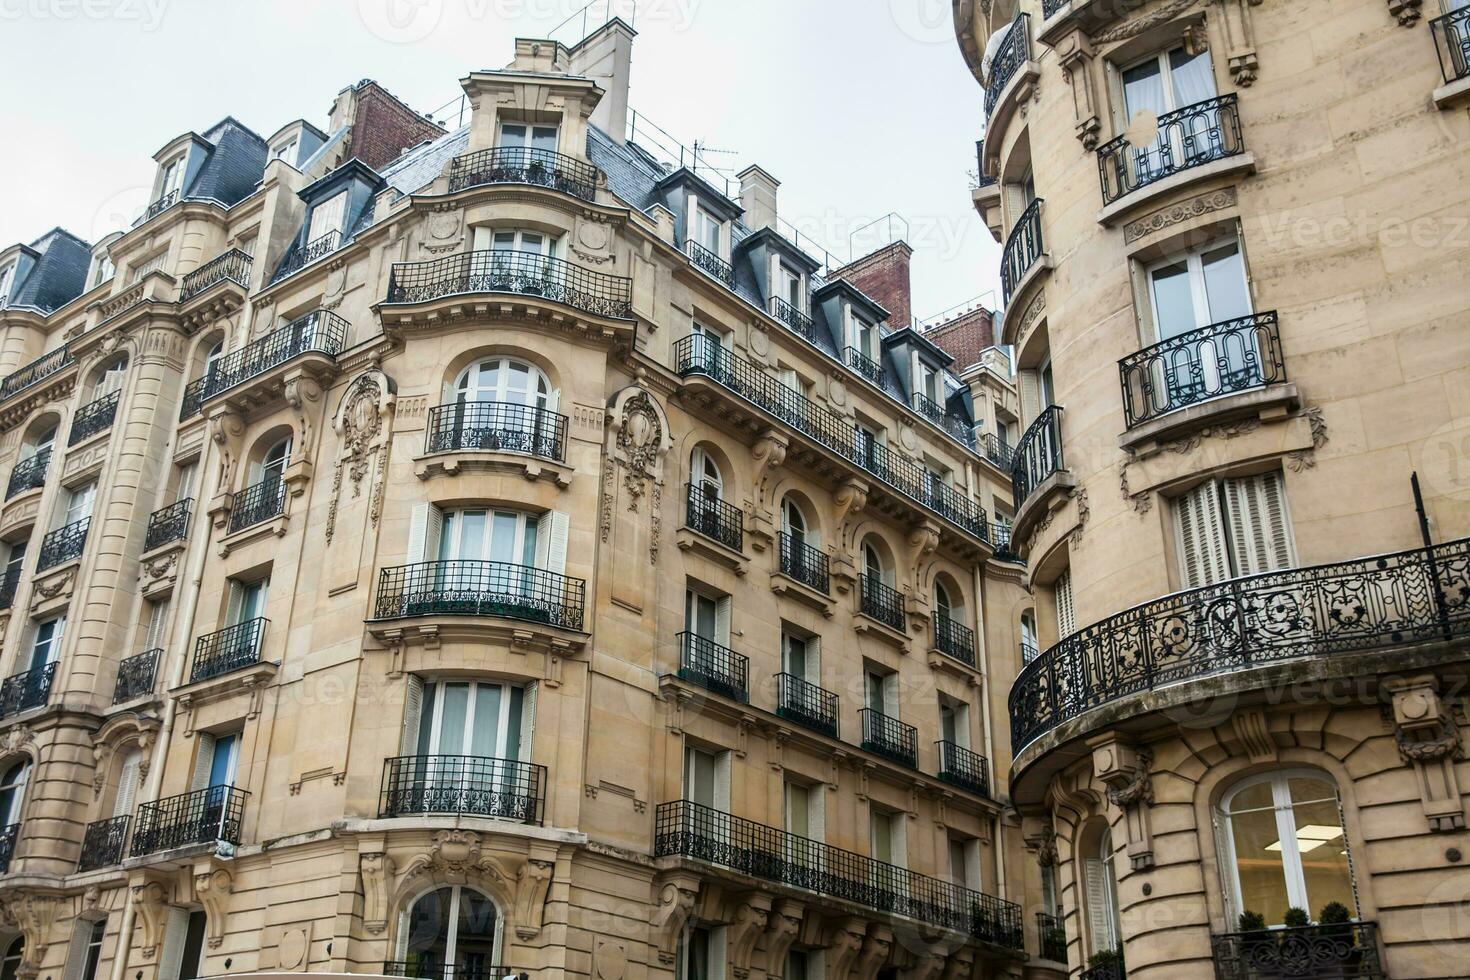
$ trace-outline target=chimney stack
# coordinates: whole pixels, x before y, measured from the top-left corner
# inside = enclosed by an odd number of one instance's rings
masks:
[[[594,80],[605,93],[590,117],[590,122],[619,144],[626,143],[628,124],[632,45],[637,33],[619,18],[614,18],[570,49],[569,73]]]
[[[775,227],[777,223],[777,196],[779,181],[757,165],[752,165],[736,176],[740,181],[740,202],[744,212],[744,223],[754,231]]]
[[[832,272],[830,278],[842,278],[887,309],[890,314],[889,324],[896,330],[911,325],[911,293],[910,262],[913,250],[905,241],[896,240]]]

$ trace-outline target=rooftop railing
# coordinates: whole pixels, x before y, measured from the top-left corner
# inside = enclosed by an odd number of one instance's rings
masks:
[[[1285,382],[1287,377],[1276,312],[1272,311],[1221,322],[1167,339],[1118,361],[1124,401],[1126,425],[1130,428],[1182,408],[1222,396]]]
[[[1045,250],[1040,215],[1043,199],[1036,199],[1031,202],[1018,219],[1009,236],[1003,249],[1001,275],[1004,295],[1007,304],[1023,278],[1040,259]]]
[[[546,767],[516,760],[460,755],[419,755],[385,759],[379,816],[385,818],[432,814],[458,814],[487,817],[537,825],[541,824],[546,780]]]
[[[846,347],[843,352],[843,363],[855,372],[878,387],[884,388],[886,375],[881,364],[857,348],[853,347]]]
[[[748,702],[749,662],[747,658],[707,638],[685,630],[677,635],[680,652],[678,676],[683,679],[713,692],[740,702]]]
[[[501,146],[477,151],[457,157],[451,162],[448,190],[452,193],[475,187],[504,183],[525,184],[550,188],[593,203],[601,171],[591,163],[548,150],[530,147]]]
[[[532,405],[515,402],[481,401],[458,401],[429,409],[425,451],[430,454],[463,451],[487,451],[511,453],[564,462],[569,420],[566,416]]]
[[[130,854],[137,857],[194,845],[240,844],[244,809],[249,793],[230,785],[217,785],[139,805]]]
[[[1012,472],[1013,498],[1017,506],[1021,506],[1042,483],[1052,475],[1065,469],[1060,428],[1062,409],[1054,405],[1049,407],[1036,418],[1018,443],[1015,452]]]
[[[347,321],[332,312],[317,310],[303,316],[239,350],[227,354],[214,361],[206,375],[201,397],[207,401],[301,355],[312,352],[334,357],[341,352],[349,329]]]
[[[64,344],[36,359],[7,376],[0,383],[0,400],[7,399],[36,384],[71,365],[73,361],[68,345]]]
[[[94,400],[78,410],[72,421],[68,438],[68,446],[72,446],[111,427],[115,419],[118,406],[120,401],[121,391],[117,390]]]
[[[584,627],[585,580],[526,565],[504,562],[468,560],[440,560],[387,568],[381,570],[373,614],[379,620],[436,616],[474,616],[511,618],[578,632]]]
[[[772,317],[785,324],[794,332],[811,342],[816,343],[816,329],[812,318],[784,299],[778,296],[771,296],[769,304],[769,312]]]
[[[1206,100],[1159,116],[1157,120],[1157,137],[1147,146],[1133,146],[1126,133],[1097,149],[1104,204],[1111,204],[1133,192],[1172,175],[1219,160],[1242,154],[1245,150],[1236,94],[1232,93]]]
[[[182,282],[178,302],[185,302],[219,282],[230,280],[246,290],[250,287],[252,259],[250,255],[237,248],[225,252],[184,276]]]
[[[259,663],[264,633],[269,624],[268,619],[257,617],[198,638],[190,675],[190,683],[218,677]]]
[[[450,296],[478,293],[499,293],[538,297],[598,316],[625,319],[631,317],[631,278],[603,274],[541,253],[505,250],[486,250],[455,254],[424,262],[393,264],[386,302],[390,304],[419,304]]]
[[[159,214],[178,203],[180,199],[180,190],[175,189],[170,191],[151,203],[145,210],[143,217],[139,223],[143,223],[155,217]]]

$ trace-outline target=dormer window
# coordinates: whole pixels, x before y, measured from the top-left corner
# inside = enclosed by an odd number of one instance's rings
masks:
[[[805,312],[805,292],[801,275],[783,263],[778,266],[777,287],[777,295],[793,309],[799,312]]]
[[[506,123],[501,125],[499,146],[505,148],[528,149],[532,151],[529,155],[534,157],[542,153],[555,153],[558,145],[558,128],[553,126],[518,123]]]
[[[12,262],[0,267],[0,306],[3,306],[8,300],[13,281],[16,263]]]
[[[330,236],[342,234],[346,214],[347,192],[343,191],[313,207],[307,240],[308,244],[318,242]]]
[[[271,150],[271,159],[281,159],[294,166],[296,162],[296,157],[299,144],[298,139],[292,138],[280,144]]]
[[[109,255],[105,253],[94,258],[93,272],[90,282],[90,288],[95,288],[115,275],[115,266]]]
[[[878,329],[875,325],[866,321],[850,310],[850,345],[865,357],[871,360],[876,360],[878,343]]]
[[[940,379],[939,372],[923,361],[919,361],[916,376],[916,390],[937,406],[942,405],[940,394]]]
[[[723,222],[711,212],[704,208],[696,206],[692,221],[692,238],[695,243],[717,256],[723,257],[722,243],[723,233]]]
[[[175,194],[181,189],[184,176],[186,157],[180,154],[162,166],[159,199],[165,199]]]

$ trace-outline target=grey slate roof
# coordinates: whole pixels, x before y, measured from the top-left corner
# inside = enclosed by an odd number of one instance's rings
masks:
[[[183,196],[187,198],[217,201],[227,207],[231,207],[255,191],[262,178],[268,158],[268,146],[264,139],[232,117],[227,117],[203,134],[203,139],[210,144],[203,164]]]
[[[48,314],[69,302],[84,291],[91,258],[91,246],[75,235],[58,227],[53,229],[30,244],[29,248],[39,255],[27,275],[12,287],[7,306],[32,308]]]

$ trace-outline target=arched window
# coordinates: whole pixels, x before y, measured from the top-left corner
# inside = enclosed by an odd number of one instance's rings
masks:
[[[456,382],[456,401],[460,403],[473,402],[489,402],[506,403],[550,410],[555,408],[555,398],[546,375],[533,365],[508,358],[491,358],[471,365],[460,374]]]
[[[93,400],[103,398],[121,389],[129,363],[125,357],[114,362],[98,374],[92,389],[91,396]]]
[[[874,581],[886,585],[891,585],[889,572],[882,554],[875,542],[869,539],[864,541],[862,548],[864,561],[864,569],[867,576]]]
[[[23,957],[25,945],[24,936],[17,936],[9,945],[0,961],[0,980],[16,980]]]
[[[398,949],[404,976],[486,978],[492,977],[498,934],[498,917],[495,905],[488,897],[468,886],[455,885],[438,888],[419,897],[402,915],[399,928]]]
[[[1116,871],[1111,829],[1104,826],[1092,847],[1083,847],[1082,873],[1089,939],[1089,953],[1094,954],[1121,949],[1122,941],[1119,923],[1120,917],[1116,884]]]
[[[53,417],[48,417],[31,429],[22,444],[20,455],[20,460],[25,461],[43,452],[48,451],[53,447],[57,433],[57,420]]]
[[[1221,804],[1229,876],[1235,913],[1250,911],[1263,915],[1269,925],[1283,924],[1288,907],[1304,909],[1315,919],[1324,905],[1334,901],[1356,910],[1349,857],[1336,787],[1326,776],[1310,769],[1272,773],[1248,780],[1227,793]]]
[[[702,447],[695,447],[691,459],[691,483],[700,490],[705,497],[717,501],[723,498],[723,477],[718,465],[711,455]]]
[[[954,606],[949,592],[941,582],[936,582],[934,588],[934,599],[935,611],[937,615],[947,620],[954,620]]]
[[[10,764],[0,776],[0,827],[7,827],[20,822],[24,795],[28,778],[30,765],[29,759],[21,759]]]
[[[263,455],[260,461],[252,465],[251,485],[268,481],[279,482],[290,461],[291,447],[291,437],[287,436],[270,446]]]

